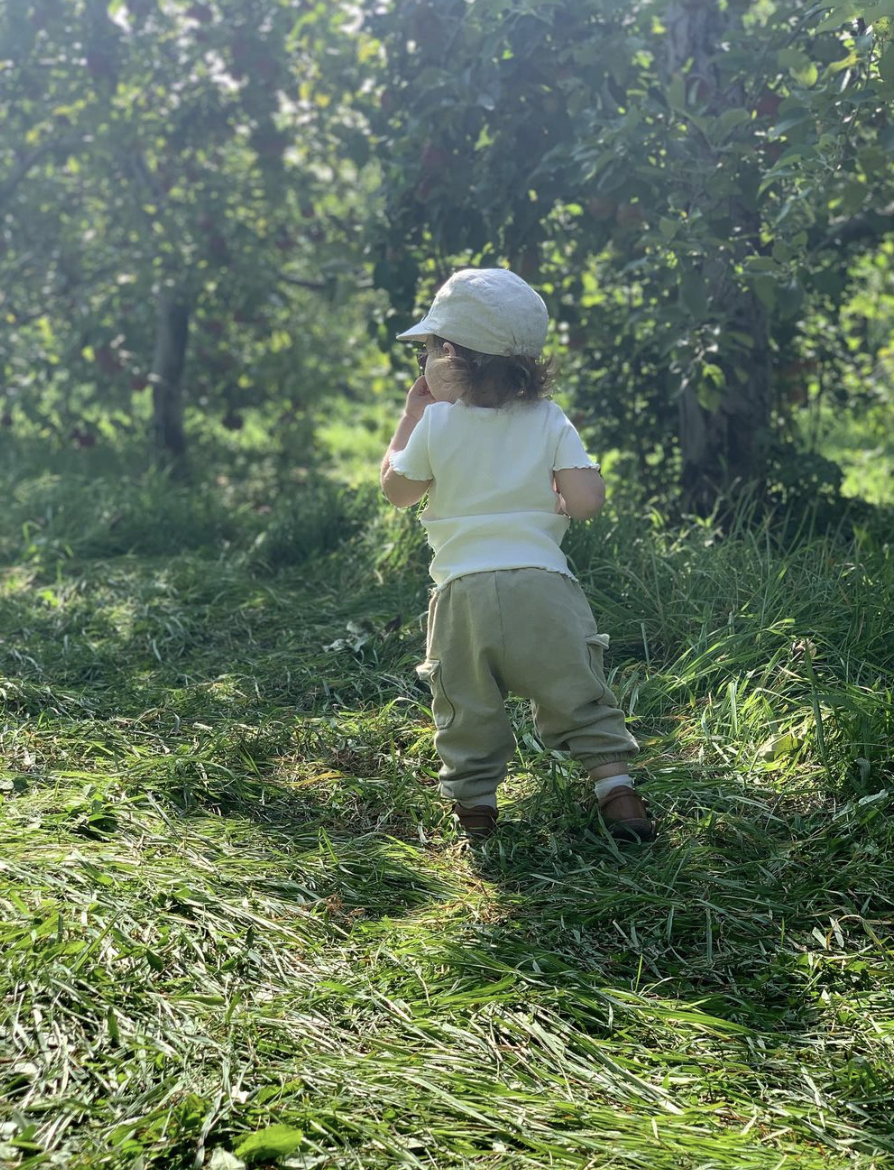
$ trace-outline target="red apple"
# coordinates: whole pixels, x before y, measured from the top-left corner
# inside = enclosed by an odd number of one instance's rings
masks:
[[[429,144],[424,151],[422,159],[422,164],[425,171],[429,173],[436,173],[444,169],[450,161],[450,156],[446,150],[433,144]]]
[[[191,5],[187,12],[187,16],[203,24],[207,24],[213,20],[213,13],[210,7],[206,4],[200,2],[196,2]]]
[[[617,204],[614,200],[598,196],[594,196],[589,199],[587,203],[587,210],[589,215],[593,218],[600,221],[605,221],[614,218],[617,208]]]
[[[624,229],[630,229],[639,225],[643,222],[644,218],[643,212],[638,205],[629,203],[623,203],[618,206],[615,218],[618,225]]]
[[[764,117],[775,118],[777,114],[782,101],[781,96],[766,89],[758,99],[755,106],[755,111],[758,117]]]
[[[122,367],[120,357],[110,346],[104,345],[95,350],[94,359],[102,372],[108,376],[112,376],[120,372]]]

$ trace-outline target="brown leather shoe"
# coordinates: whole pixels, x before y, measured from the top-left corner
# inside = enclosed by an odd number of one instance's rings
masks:
[[[453,804],[453,812],[467,836],[477,840],[483,840],[492,836],[496,829],[498,813],[496,808],[485,805],[481,805],[465,808],[457,802]]]
[[[590,803],[591,808],[597,807],[608,831],[613,838],[622,841],[645,842],[654,840],[656,833],[655,821],[649,816],[648,807],[636,791],[628,786],[618,786],[599,801],[594,795]]]

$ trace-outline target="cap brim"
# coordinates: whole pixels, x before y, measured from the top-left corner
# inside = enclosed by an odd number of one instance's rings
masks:
[[[395,336],[397,340],[411,340],[430,335],[434,333],[426,317],[415,326]]]

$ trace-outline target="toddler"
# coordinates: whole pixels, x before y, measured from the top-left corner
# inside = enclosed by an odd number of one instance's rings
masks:
[[[492,834],[497,822],[497,790],[516,745],[504,704],[509,691],[530,699],[539,736],[548,747],[566,750],[590,773],[601,817],[614,837],[642,841],[654,837],[654,825],[628,774],[628,761],[639,751],[604,677],[603,654],[609,639],[597,629],[590,607],[560,548],[570,518],[586,521],[602,509],[605,493],[598,466],[589,459],[577,431],[558,406],[547,398],[548,368],[540,357],[547,330],[548,312],[540,296],[522,279],[506,269],[466,269],[456,272],[439,291],[426,317],[398,337],[426,343],[418,361],[423,372],[408,393],[405,409],[382,463],[381,483],[386,497],[399,508],[429,497],[421,518],[434,554],[430,569],[435,585],[429,611],[425,662],[417,670],[431,687],[441,789],[466,833],[479,838]]]

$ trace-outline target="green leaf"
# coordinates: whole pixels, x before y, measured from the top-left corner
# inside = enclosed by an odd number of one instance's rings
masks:
[[[831,63],[826,68],[826,73],[832,76],[852,67],[859,61],[856,52],[850,52],[846,57]]]
[[[707,285],[702,273],[692,268],[683,272],[680,285],[680,294],[682,303],[693,317],[699,320],[706,318],[708,307]]]
[[[861,170],[867,174],[875,174],[883,172],[888,168],[890,161],[890,154],[881,147],[872,145],[860,149],[858,153],[858,159]]]
[[[861,14],[866,5],[860,0],[841,0],[841,2],[833,5],[831,13],[817,26],[817,32],[826,31],[839,28],[843,24]]]
[[[819,75],[817,66],[803,50],[791,47],[777,51],[777,64],[782,68],[786,68],[794,79],[802,86],[809,88],[815,84]]]
[[[775,273],[779,270],[776,260],[771,257],[765,256],[749,256],[745,262],[748,273]]]
[[[818,152],[815,146],[804,144],[792,146],[786,149],[777,161],[776,166],[781,167],[793,159],[811,159],[816,157]]]
[[[777,283],[774,277],[765,273],[760,273],[751,277],[751,283],[755,293],[760,301],[771,311],[775,308],[776,303]]]
[[[889,84],[894,85],[894,45],[890,45],[878,63],[878,67],[879,73],[882,79]]]
[[[722,401],[723,394],[709,384],[700,383],[697,392],[697,397],[700,405],[705,409],[713,413],[717,411]]]
[[[801,70],[790,70],[792,77],[801,85],[806,88],[812,88],[816,83],[819,76],[819,70],[815,63],[811,62]]]
[[[81,860],[80,865],[89,876],[100,885],[107,887],[114,886],[115,882],[111,876],[85,860]]]
[[[777,63],[779,67],[791,70],[795,69],[799,70],[804,68],[810,64],[810,59],[806,53],[800,49],[792,47],[780,49],[777,53]]]
[[[672,109],[679,110],[684,110],[686,107],[686,85],[684,77],[679,74],[675,74],[665,90],[668,103]]]
[[[857,181],[848,181],[833,196],[829,203],[830,208],[839,214],[850,215],[854,213],[863,206],[868,192],[867,186]]]
[[[721,133],[720,141],[725,140],[736,127],[752,120],[751,112],[742,108],[737,109],[730,109],[723,112],[718,119],[718,123]]]
[[[873,24],[877,21],[894,17],[894,0],[878,0],[873,4],[868,4],[863,0],[842,0],[833,5],[830,13],[816,28],[817,32],[835,30],[858,17],[862,17],[867,25]]]
[[[659,220],[659,228],[663,236],[668,240],[672,240],[678,233],[680,226],[679,221],[673,220],[667,217],[661,217]]]
[[[779,314],[784,319],[790,319],[796,317],[800,312],[804,303],[804,291],[799,281],[795,278],[787,282],[777,290],[777,297],[776,301]]]
[[[144,952],[143,956],[151,968],[156,971],[163,971],[165,968],[165,962],[159,955],[147,948]]]
[[[846,285],[846,277],[836,268],[830,266],[823,269],[813,272],[809,279],[813,287],[823,294],[833,297],[838,297]]]
[[[786,111],[784,115],[770,130],[770,136],[775,138],[783,135],[789,130],[806,122],[812,118],[812,112],[807,107],[797,106],[792,109]]]
[[[302,1144],[304,1140],[303,1131],[281,1124],[275,1124],[249,1136],[240,1143],[235,1152],[238,1157],[251,1161],[270,1160],[287,1156],[295,1152]]]
[[[772,761],[783,755],[797,750],[801,745],[801,741],[791,732],[768,739],[758,750],[758,754],[761,759],[768,762]]]
[[[720,406],[726,386],[726,379],[722,369],[714,363],[705,363],[700,370],[701,376],[697,390],[697,397],[703,408],[712,412],[716,411]]]

